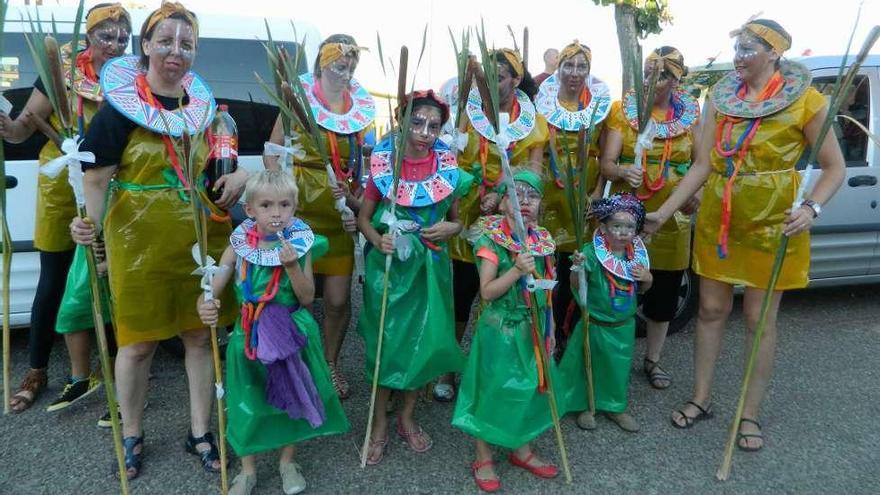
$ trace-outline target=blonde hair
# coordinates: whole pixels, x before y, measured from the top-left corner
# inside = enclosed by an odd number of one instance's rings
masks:
[[[267,190],[281,193],[291,198],[295,209],[298,204],[298,188],[295,181],[288,172],[277,170],[264,170],[250,176],[245,187],[245,196],[248,203],[259,193]]]

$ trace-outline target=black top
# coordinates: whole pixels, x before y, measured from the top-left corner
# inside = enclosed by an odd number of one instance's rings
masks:
[[[98,111],[91,121],[84,140],[80,148],[81,151],[90,151],[94,153],[96,158],[95,163],[83,163],[83,169],[95,168],[119,165],[124,151],[128,143],[130,134],[139,125],[127,117],[110,104],[105,102]],[[173,110],[178,108],[179,102],[178,98],[154,94],[158,102],[167,110]],[[183,105],[189,104],[189,98],[186,94],[183,99]]]
[[[37,90],[43,94],[43,95],[47,95],[47,91],[45,86],[41,78],[42,77],[38,77],[33,84],[33,89]]]

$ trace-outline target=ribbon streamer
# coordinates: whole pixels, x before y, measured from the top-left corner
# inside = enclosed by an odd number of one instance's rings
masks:
[[[283,170],[290,170],[292,163],[288,165],[288,157],[292,157],[302,161],[306,156],[303,146],[299,144],[293,144],[294,140],[300,137],[295,132],[288,136],[284,136],[284,145],[268,142],[264,142],[264,154],[268,156],[277,156]]]
[[[65,167],[69,167],[76,166],[81,167],[82,162],[89,163],[95,163],[95,155],[91,152],[80,151],[79,148],[82,142],[78,134],[73,137],[64,139],[61,145],[61,150],[63,155],[50,161],[40,168],[40,173],[50,178],[56,178]]]

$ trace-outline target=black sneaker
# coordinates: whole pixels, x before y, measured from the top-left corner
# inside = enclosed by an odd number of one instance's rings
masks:
[[[112,424],[109,410],[98,420],[97,425],[100,428],[111,428]],[[120,425],[122,424],[122,420],[121,411],[118,411]],[[144,403],[144,410],[148,406],[147,402]]]
[[[46,412],[52,412],[62,410],[72,405],[81,399],[90,395],[99,389],[103,383],[91,374],[88,379],[81,380],[74,383],[67,383],[59,397],[48,406]]]

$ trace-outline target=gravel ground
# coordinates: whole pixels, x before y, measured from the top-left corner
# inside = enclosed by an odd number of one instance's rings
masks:
[[[693,326],[669,338],[662,364],[674,377],[673,386],[663,392],[649,388],[640,370],[644,341],[638,341],[631,390],[632,410],[642,426],[641,433],[627,434],[602,417],[596,432],[581,432],[570,417],[562,421],[574,482],[567,486],[563,479],[541,481],[501,461],[498,466],[504,492],[511,493],[819,493],[880,494],[880,436],[877,418],[880,411],[880,370],[876,364],[880,349],[880,332],[876,300],[880,285],[792,292],[783,299],[776,371],[761,419],[767,439],[764,451],[757,453],[736,452],[731,480],[722,484],[714,478],[735,406],[743,361],[743,319],[738,308],[732,317],[718,369],[714,398],[716,418],[682,432],[669,424],[670,411],[690,396]],[[392,439],[382,465],[360,470],[356,447],[362,440],[369,389],[363,379],[363,343],[352,331],[343,349],[343,367],[353,385],[353,395],[344,404],[353,428],[348,434],[303,443],[296,456],[310,485],[307,493],[477,493],[468,468],[473,452],[471,439],[449,425],[453,406],[426,401],[420,402],[417,416],[436,442],[427,454],[412,453],[399,439]],[[99,393],[64,411],[53,414],[42,412],[61,388],[68,369],[63,344],[58,341],[50,370],[50,389],[23,415],[0,416],[0,494],[101,494],[117,492],[118,485],[110,471],[115,462],[108,431],[96,428],[95,423],[106,407]],[[142,476],[130,484],[134,494],[218,493],[219,476],[203,473],[196,458],[184,453],[183,442],[189,424],[182,361],[161,349],[156,355],[145,421],[146,457]],[[281,493],[275,455],[260,457],[258,494]],[[13,346],[13,385],[17,385],[26,367],[26,331],[15,331]],[[552,431],[535,442],[536,450],[558,461]]]

